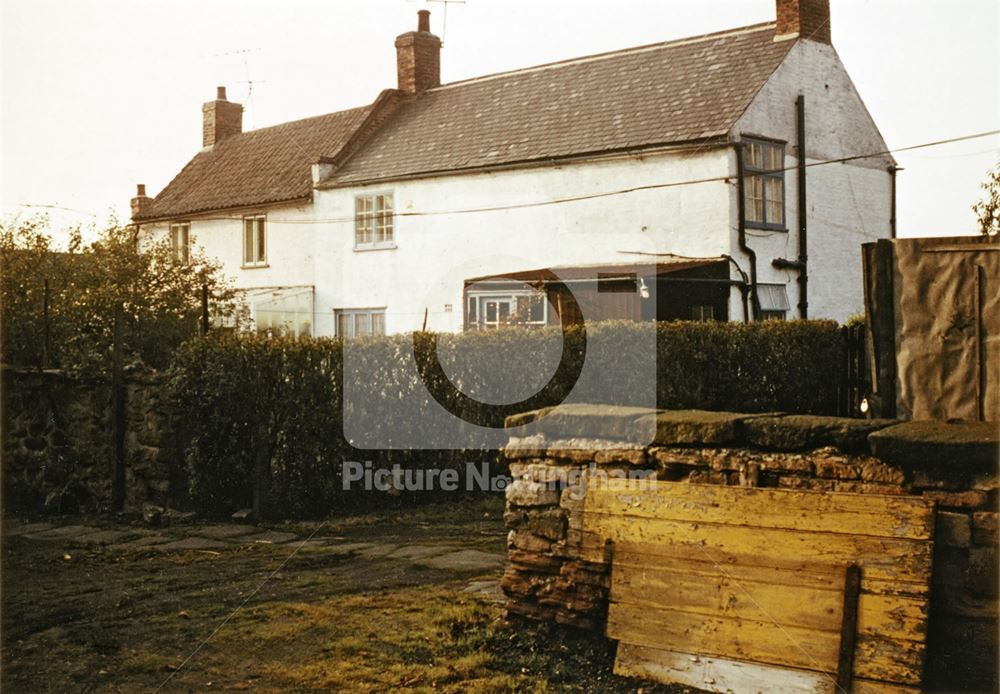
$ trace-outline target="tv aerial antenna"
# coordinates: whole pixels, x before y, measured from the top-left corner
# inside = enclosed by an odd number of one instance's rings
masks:
[[[466,0],[424,0],[430,4],[431,2],[443,4],[444,8],[443,13],[443,19],[441,39],[442,48],[445,44],[448,11],[448,6],[451,4],[458,4],[462,5],[466,4]]]
[[[237,56],[242,57],[246,79],[238,81],[238,83],[247,85],[247,95],[244,102],[244,111],[249,116],[251,101],[253,94],[253,88],[255,84],[267,83],[267,80],[252,80],[249,68],[249,53],[260,52],[261,48],[249,48],[247,49],[240,49],[222,53],[216,54],[216,57]],[[249,125],[248,129],[252,129],[252,121],[248,117]]]

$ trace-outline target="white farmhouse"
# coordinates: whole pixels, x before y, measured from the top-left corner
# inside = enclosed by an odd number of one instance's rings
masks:
[[[242,133],[242,106],[227,101],[224,87],[204,108],[204,147],[154,200],[141,187],[131,204],[141,243],[170,234],[181,258],[193,242],[220,260],[246,295],[257,328],[346,337],[417,330],[454,331],[504,325],[609,318],[705,319],[828,318],[842,320],[862,310],[860,244],[894,235],[894,161],[830,41],[829,0],[776,0],[777,21],[440,85],[440,40],[429,30],[429,12],[419,11],[418,30],[397,37],[398,83],[367,106]]]

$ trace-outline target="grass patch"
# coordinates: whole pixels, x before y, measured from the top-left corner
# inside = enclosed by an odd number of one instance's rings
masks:
[[[275,603],[259,606],[238,615],[199,657],[198,670],[224,672],[231,654],[239,653],[256,664],[245,684],[257,691],[446,692],[476,694],[496,692],[634,692],[641,686],[644,692],[678,692],[680,688],[656,687],[612,675],[614,645],[600,636],[565,627],[518,619],[506,620],[502,606],[460,591],[461,586],[424,587],[330,598],[316,603]],[[178,673],[178,683],[194,685],[193,673]],[[240,682],[230,681],[228,686],[240,686]]]
[[[144,548],[82,547],[11,537],[3,541],[2,690],[12,691],[54,691],[122,692],[151,691],[170,678],[162,691],[249,690],[256,692],[532,692],[679,692],[613,676],[613,645],[597,635],[553,625],[506,619],[504,607],[465,590],[475,573],[434,568],[384,556],[337,553],[338,544],[364,543],[405,547],[418,545],[503,552],[502,497],[490,497],[471,504],[438,505],[353,519],[323,536],[339,536],[330,547],[304,547],[287,563],[293,545],[232,545],[220,553],[160,552]],[[176,668],[245,600],[247,604],[180,669]]]

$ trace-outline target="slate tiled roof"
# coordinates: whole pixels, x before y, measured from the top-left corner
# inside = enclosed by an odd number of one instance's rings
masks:
[[[724,136],[786,55],[795,41],[774,42],[773,22],[730,31],[632,49],[460,82],[429,90],[401,108],[377,134],[334,176],[333,185],[626,149]]]
[[[566,61],[444,85],[402,102],[379,129],[346,160],[324,186],[342,186],[368,181],[399,178],[708,139],[725,136],[795,42],[774,42],[773,22],[723,32]],[[312,194],[311,163],[335,155],[371,113],[373,105],[238,134],[195,156],[138,218],[146,220],[305,198]]]
[[[139,219],[154,219],[236,207],[251,206],[282,201],[308,198],[312,192],[311,165],[323,156],[336,153],[368,115],[370,107],[366,106],[321,116],[308,118],[247,132],[227,138],[210,149],[198,153],[148,206]]]

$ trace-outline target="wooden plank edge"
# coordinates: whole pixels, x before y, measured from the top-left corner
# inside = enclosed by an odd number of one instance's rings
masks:
[[[725,517],[748,518],[748,505],[783,509],[776,517],[754,517],[753,527],[760,527],[841,534],[844,526],[859,522],[867,531],[860,534],[877,537],[928,540],[934,536],[934,501],[913,495],[880,495],[757,487],[748,488],[717,485],[659,482],[655,489],[599,486],[589,490],[583,509],[584,513],[622,515],[638,518],[653,518],[732,525]],[[793,504],[790,513],[786,502],[819,494],[827,502],[818,514],[814,502]],[[797,515],[794,510],[813,511],[817,517]],[[691,499],[686,499],[701,494],[708,498]],[[842,501],[843,508],[836,508],[836,501]],[[715,503],[706,503],[716,496]]]
[[[645,679],[668,684],[679,684],[713,692],[732,692],[736,694],[792,694],[826,692],[837,692],[836,684],[832,677],[814,672],[742,661],[647,647],[620,642],[613,671],[616,675]],[[850,694],[919,694],[919,687],[860,678],[854,678]]]
[[[723,518],[704,517],[679,513],[671,514],[660,514],[639,508],[624,509],[595,507],[584,507],[582,513],[584,524],[593,523],[595,519],[604,517],[628,518],[637,522],[650,521],[669,521],[673,522],[732,527],[740,527],[752,529],[809,533],[820,535],[849,535],[880,540],[906,540],[916,542],[931,542],[935,533],[920,529],[917,522],[898,522],[898,528],[909,529],[905,532],[872,532],[877,527],[873,524],[864,525],[860,528],[837,524],[826,524],[812,525],[805,523],[769,523],[759,518],[754,522],[746,522],[742,523],[730,522]],[[933,511],[929,527],[934,528]]]
[[[811,694],[835,691],[835,680],[831,675],[792,668],[765,665],[744,661],[665,650],[620,642],[618,648],[614,669],[615,674],[689,686],[712,692],[732,692],[736,694]]]
[[[837,680],[838,689],[847,692],[851,691],[853,675],[854,654],[857,634],[859,600],[861,577],[861,571],[859,566],[855,564],[849,564],[845,576]]]
[[[669,557],[677,546],[702,546],[706,557],[723,556],[739,546],[748,552],[757,552],[763,557],[778,556],[779,551],[802,557],[802,561],[815,561],[824,557],[824,563],[859,563],[868,578],[929,584],[934,542],[895,538],[878,538],[860,535],[821,533],[780,529],[751,528],[743,526],[704,524],[648,519],[640,523],[624,516],[606,516],[607,524],[584,524],[580,547],[585,554],[596,539],[602,546],[609,539],[620,545],[626,544],[643,549],[644,555]]]

